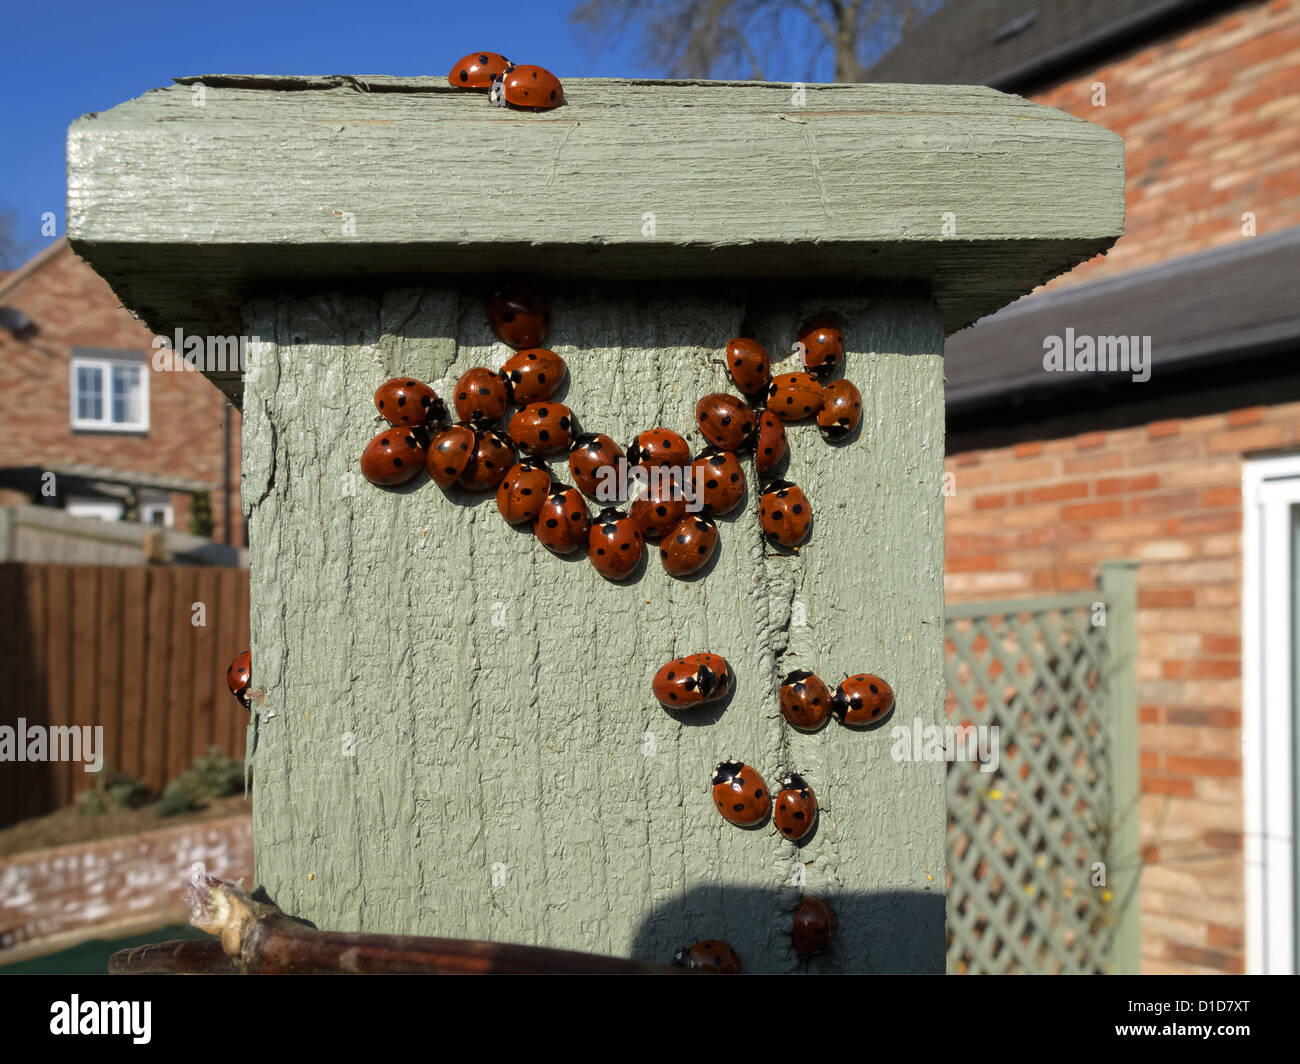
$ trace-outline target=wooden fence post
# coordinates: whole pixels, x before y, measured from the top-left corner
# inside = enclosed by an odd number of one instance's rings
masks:
[[[944,971],[944,762],[896,759],[894,727],[943,725],[943,337],[1111,244],[1122,223],[1123,146],[1110,132],[990,89],[814,85],[800,99],[785,85],[579,81],[566,85],[566,106],[542,115],[498,110],[430,79],[229,78],[193,78],[74,124],[70,134],[70,240],[157,331],[246,336],[257,372],[207,371],[244,410],[244,501],[250,517],[254,683],[266,691],[254,721],[256,878],[281,908],[324,927],[492,939],[666,960],[677,947],[708,936],[731,940],[751,971],[795,970],[790,915],[800,894],[826,895],[840,918],[840,939],[815,970]],[[562,561],[501,521],[492,499],[417,483],[391,492],[356,483],[357,455],[373,431],[372,389],[396,372],[435,382],[442,395],[465,369],[502,361],[481,309],[493,281],[530,271],[553,296],[551,346],[570,364],[567,402],[586,428],[625,441],[658,424],[688,435],[698,397],[730,388],[719,355],[744,324],[784,363],[798,322],[814,311],[835,311],[848,336],[847,375],[864,393],[864,428],[847,446],[826,446],[810,423],[792,427],[789,476],[809,493],[817,522],[800,555],[768,557],[758,529],[754,468],[744,510],[722,521],[721,557],[702,580],[670,580],[652,555],[633,583],[607,584],[587,562]],[[785,769],[807,774],[825,807],[817,834],[800,849],[771,832],[733,829],[712,811],[711,768],[729,756],[752,763],[773,783]],[[778,716],[775,687],[794,668],[817,670],[832,686],[847,672],[877,671],[895,685],[899,706],[884,729],[796,734]],[[737,674],[737,694],[722,712],[677,721],[650,697],[650,677],[671,657],[706,648],[726,656]]]
[[[1122,560],[1103,563],[1098,585],[1108,600],[1107,615],[1112,717],[1108,723],[1112,811],[1110,887],[1114,897],[1115,926],[1112,953],[1113,970],[1117,974],[1140,974],[1140,895],[1141,861],[1137,668],[1138,634],[1137,561]]]

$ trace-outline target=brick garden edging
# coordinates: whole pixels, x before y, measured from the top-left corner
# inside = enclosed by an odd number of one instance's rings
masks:
[[[181,901],[192,864],[201,860],[211,874],[226,878],[251,880],[253,865],[251,815],[241,815],[0,858],[0,965],[10,949],[44,938],[139,917],[151,911],[172,911]]]

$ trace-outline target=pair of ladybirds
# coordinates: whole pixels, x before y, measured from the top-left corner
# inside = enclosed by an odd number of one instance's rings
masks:
[[[823,899],[809,896],[802,899],[795,911],[790,934],[793,947],[800,957],[809,958],[822,952],[833,942],[835,927],[834,913]],[[678,951],[673,959],[673,965],[707,973],[724,974],[740,974],[742,970],[740,958],[732,946],[723,940],[703,940]]]
[[[754,768],[736,759],[729,759],[716,766],[712,780],[712,796],[719,813],[727,822],[740,827],[751,828],[761,825],[773,810],[772,797],[764,779]],[[773,819],[777,831],[791,841],[799,841],[811,832],[817,821],[818,807],[815,792],[801,775],[792,772],[780,777]]]
[[[516,65],[497,53],[477,52],[466,56],[454,65],[447,78],[453,87],[476,91],[488,91],[490,102],[494,105],[529,110],[548,110],[561,106],[564,102],[563,88],[558,78],[544,68],[533,65]]]
[[[833,696],[824,682],[810,671],[801,670],[789,673],[782,681],[779,691],[779,702],[782,715],[797,730],[811,732],[819,730],[832,715],[843,725],[855,728],[867,727],[884,719],[894,707],[894,694],[889,684],[877,675],[859,674],[849,677],[839,684]]]

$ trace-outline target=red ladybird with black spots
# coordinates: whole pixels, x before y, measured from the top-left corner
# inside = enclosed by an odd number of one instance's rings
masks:
[[[534,532],[538,540],[551,552],[561,556],[569,555],[580,549],[586,549],[591,525],[589,510],[580,492],[571,486],[555,484],[546,498],[534,523]]]
[[[454,87],[468,90],[489,91],[495,78],[500,77],[511,65],[508,59],[499,54],[491,52],[476,52],[465,56],[452,67],[448,77],[449,83]]]
[[[411,480],[425,467],[427,457],[428,437],[421,428],[390,426],[371,440],[364,450],[360,460],[362,474],[373,484],[388,487],[399,485]]]
[[[507,522],[513,525],[535,522],[549,494],[552,481],[551,474],[545,465],[537,461],[527,459],[510,468],[497,489],[497,504],[500,512]]]
[[[638,480],[632,492],[629,515],[637,524],[646,540],[658,540],[672,531],[686,516],[687,502],[677,478],[651,477],[648,481]]]
[[[691,464],[691,451],[685,440],[676,433],[664,428],[655,428],[638,434],[627,449],[626,455],[629,465],[649,468],[669,466],[684,470]]]
[[[834,942],[835,920],[833,912],[823,899],[813,897],[804,897],[795,911],[791,935],[793,948],[800,957],[809,958],[822,952]]]
[[[625,512],[613,507],[608,507],[601,511],[593,523],[588,536],[588,556],[597,570],[608,579],[619,580],[629,575],[641,560],[644,550],[644,538],[636,522]]]
[[[800,774],[791,772],[785,775],[778,782],[779,789],[775,800],[773,817],[774,825],[781,835],[792,841],[799,841],[812,830],[817,820],[818,806],[814,790]]]
[[[475,435],[475,444],[470,453],[470,460],[458,479],[459,486],[471,491],[483,491],[497,488],[515,461],[515,452],[509,438],[489,429],[479,429]]]
[[[488,298],[485,307],[489,325],[498,339],[517,350],[541,347],[549,333],[550,323],[550,308],[548,303],[532,286],[520,280],[508,283]]]
[[[734,510],[745,496],[746,482],[742,466],[734,453],[711,446],[700,453],[692,464],[691,469],[694,487],[703,494],[701,501],[705,512],[715,515],[724,515]]]
[[[562,83],[553,73],[538,65],[511,65],[494,81],[490,90],[490,100],[494,105],[529,110],[547,110],[561,106],[564,102],[564,93]]]
[[[501,420],[509,403],[509,396],[505,381],[497,374],[485,367],[475,367],[463,374],[456,383],[454,393],[454,403],[459,421],[477,425],[495,425]]]
[[[665,536],[660,547],[660,556],[663,567],[668,574],[675,577],[684,577],[696,572],[708,563],[716,549],[719,537],[718,529],[712,518],[705,514],[693,514],[687,516]]]
[[[856,430],[862,416],[862,400],[859,390],[849,380],[841,378],[826,384],[823,390],[825,404],[816,416],[819,431],[823,438],[832,443],[837,443],[846,439]]]
[[[796,421],[815,416],[824,404],[824,393],[822,384],[808,373],[795,372],[782,374],[774,378],[768,389],[767,409],[786,422]]]
[[[440,425],[447,417],[447,406],[428,384],[408,378],[397,377],[390,379],[379,386],[374,393],[374,400],[377,410],[390,424],[397,426]]]
[[[798,486],[788,481],[774,481],[766,486],[760,499],[760,522],[765,536],[772,543],[789,548],[795,547],[805,540],[811,528],[812,510],[807,498]]]
[[[235,657],[228,667],[226,676],[229,690],[245,709],[251,709],[251,701],[249,693],[251,685],[251,651],[245,650]]]
[[[669,662],[659,669],[652,682],[652,690],[656,699],[667,709],[690,708],[725,699],[733,687],[733,675],[728,662],[720,655],[708,651],[684,656]]]
[[[612,494],[618,471],[618,463],[624,459],[623,451],[611,437],[603,434],[585,433],[574,439],[570,446],[569,467],[575,483],[580,490],[589,497],[597,498],[602,485],[607,485],[607,495],[600,501],[611,502],[615,501]]]
[[[835,319],[831,315],[823,314],[814,317],[805,322],[799,330],[796,348],[810,374],[824,380],[843,360],[845,345],[843,333]]]
[[[792,727],[805,732],[815,731],[822,727],[829,718],[832,698],[829,688],[819,677],[807,670],[795,670],[786,675],[782,681],[779,690],[779,706],[783,717]]]
[[[499,373],[510,389],[513,400],[521,406],[549,400],[563,382],[567,374],[567,365],[561,357],[553,351],[543,348],[530,348],[516,353],[503,364]]]
[[[757,431],[757,419],[753,411],[739,398],[723,393],[713,393],[700,398],[696,407],[696,423],[701,433],[712,446],[735,452],[743,452],[753,447]]]
[[[712,793],[715,806],[724,819],[734,825],[742,827],[753,827],[762,823],[767,817],[771,808],[771,797],[763,777],[752,767],[736,759],[730,759],[721,763],[715,768]]]
[[[672,965],[717,974],[740,974],[742,969],[740,958],[730,944],[721,940],[704,940],[678,950],[672,961]]]
[[[426,466],[431,477],[440,488],[447,488],[454,484],[465,471],[471,460],[476,443],[476,436],[473,428],[464,424],[455,424],[435,434],[427,453]]]
[[[759,413],[757,437],[755,448],[755,466],[760,475],[770,472],[785,456],[787,449],[787,436],[784,422],[768,410],[764,410]]]
[[[769,356],[763,346],[753,339],[741,337],[732,340],[726,345],[725,356],[729,375],[745,396],[758,396],[764,394],[771,382],[771,368]]]
[[[568,451],[574,434],[574,420],[571,410],[562,404],[546,401],[528,404],[510,419],[508,433],[511,439],[523,454],[536,456]]]
[[[858,674],[847,678],[839,684],[832,700],[831,711],[839,723],[849,727],[866,727],[881,720],[889,714],[894,704],[894,693],[888,683],[875,674]]]

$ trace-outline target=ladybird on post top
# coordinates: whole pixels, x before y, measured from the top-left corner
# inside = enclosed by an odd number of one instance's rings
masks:
[[[815,792],[799,773],[789,773],[780,779],[774,818],[775,826],[782,835],[793,841],[801,839],[812,830],[817,820],[818,806]]]
[[[441,425],[447,415],[447,406],[429,385],[412,379],[397,377],[384,382],[375,390],[374,399],[377,410],[393,426]]]
[[[251,651],[245,650],[232,661],[227,670],[227,683],[231,692],[245,709],[250,709],[250,702],[249,689],[251,685]]]
[[[493,81],[490,91],[490,100],[493,105],[528,110],[546,110],[561,106],[565,102],[562,84],[556,76],[544,68],[534,65],[515,65],[509,67]]]
[[[373,484],[388,487],[399,485],[413,478],[426,465],[428,438],[420,427],[390,427],[376,435],[367,445],[360,459],[361,472]]]
[[[548,302],[527,284],[519,280],[510,282],[487,298],[485,310],[489,325],[498,339],[517,350],[539,348],[549,335],[550,311]]]
[[[448,76],[449,83],[454,87],[470,90],[485,91],[490,90],[493,80],[503,74],[511,65],[508,59],[496,53],[490,52],[476,52],[464,57],[453,66]]]
[[[735,759],[730,759],[719,764],[715,769],[712,793],[716,808],[725,820],[734,825],[742,827],[755,827],[766,819],[771,807],[771,798],[766,784],[761,775],[753,768]]]
[[[857,674],[844,680],[838,687],[832,700],[831,711],[839,723],[851,727],[864,727],[882,719],[892,710],[894,703],[894,694],[889,684],[878,676],[871,674]]]
[[[843,359],[845,345],[843,333],[833,317],[823,314],[814,317],[805,322],[800,329],[795,347],[809,373],[820,379],[826,378]]]
[[[718,974],[739,974],[741,970],[741,962],[733,947],[723,940],[703,940],[689,947],[684,947],[677,952],[673,960],[673,965]]]
[[[656,698],[666,709],[689,708],[721,700],[729,694],[732,686],[732,672],[725,658],[710,651],[688,655],[671,661],[660,668],[653,680],[652,689]]]

